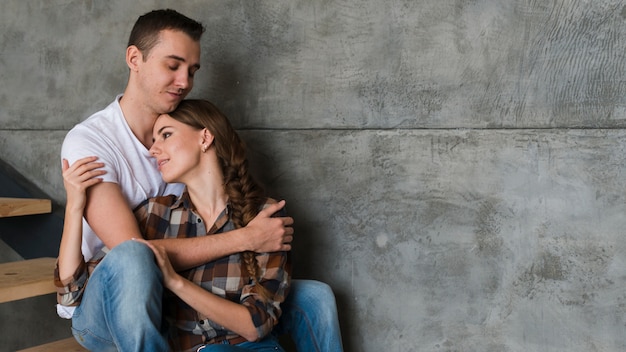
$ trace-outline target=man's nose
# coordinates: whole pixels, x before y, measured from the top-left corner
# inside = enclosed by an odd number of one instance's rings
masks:
[[[189,73],[185,72],[181,72],[178,76],[177,79],[176,84],[179,89],[183,90],[187,90],[191,85],[192,79]]]

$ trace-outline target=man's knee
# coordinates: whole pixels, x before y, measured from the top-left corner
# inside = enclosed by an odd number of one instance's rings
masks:
[[[122,243],[112,249],[98,266],[105,270],[116,280],[123,280],[133,282],[136,280],[142,281],[149,280],[161,281],[161,273],[154,259],[154,255],[151,249],[142,243],[130,240]]]
[[[109,251],[104,260],[106,260],[108,265],[117,265],[126,267],[132,265],[136,265],[140,267],[155,265],[154,256],[153,252],[149,247],[142,243],[130,240],[123,242]]]
[[[147,258],[154,258],[152,251],[144,244],[136,241],[128,240],[121,243],[109,251],[107,257],[113,258],[117,261],[123,261],[133,259],[144,260]]]

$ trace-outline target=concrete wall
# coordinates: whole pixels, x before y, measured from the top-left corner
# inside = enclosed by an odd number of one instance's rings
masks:
[[[0,14],[0,156],[62,203],[64,197],[57,156],[66,130],[109,102],[125,87],[124,48],[134,18],[153,8],[171,6],[204,22],[203,61],[193,96],[209,98],[221,106],[253,148],[253,163],[274,195],[287,198],[289,210],[297,219],[296,276],[320,279],[332,285],[337,296],[346,351],[622,351],[626,349],[626,317],[624,215],[626,208],[626,56],[626,8],[621,1],[447,0],[169,1],[7,0]]]

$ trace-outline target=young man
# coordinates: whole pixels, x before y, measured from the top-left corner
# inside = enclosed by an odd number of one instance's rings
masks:
[[[85,259],[95,262],[102,259],[91,274],[80,305],[74,309],[58,305],[59,316],[72,318],[72,330],[77,340],[89,350],[166,351],[168,347],[161,311],[161,274],[148,248],[129,239],[142,237],[131,210],[148,197],[173,193],[180,194],[182,186],[164,184],[149,151],[152,141],[152,126],[159,115],[174,110],[192,88],[194,75],[200,67],[200,39],[204,29],[201,24],[172,10],[156,10],[139,17],[131,33],[126,54],[129,76],[125,92],[107,107],[73,128],[66,136],[62,149],[62,157],[71,163],[86,156],[98,156],[105,166],[104,181],[90,188],[84,216],[82,253]],[[266,252],[290,250],[293,237],[292,217],[274,218],[270,216],[283,207],[284,201],[264,210],[245,227],[222,235],[180,239],[160,240],[177,270],[190,268],[233,253],[245,251]],[[290,295],[284,305],[281,327],[291,334],[300,351],[341,351],[341,342],[334,297],[328,285],[315,281],[294,280]],[[74,277],[74,281],[85,279]]]

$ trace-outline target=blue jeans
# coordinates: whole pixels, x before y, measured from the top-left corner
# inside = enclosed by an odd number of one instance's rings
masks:
[[[278,325],[274,330],[277,334],[288,333],[295,343],[298,352],[339,352],[343,351],[341,335],[335,298],[330,286],[322,282],[311,280],[292,280],[290,292],[285,301],[281,305],[283,312]]]
[[[155,262],[153,252],[142,243],[127,241],[112,249],[99,264],[91,275],[80,305],[76,308],[72,320],[72,331],[77,341],[90,351],[169,351],[165,332],[161,331],[162,321],[162,274]]]
[[[237,345],[219,344],[221,343],[216,344],[206,345],[197,350],[199,352],[245,352],[250,351],[273,352],[284,352],[284,350],[279,344],[278,340],[274,336],[270,334],[260,341],[254,342],[244,342]]]
[[[132,241],[127,241],[112,249],[99,264],[91,275],[80,305],[76,308],[72,320],[72,331],[78,342],[90,351],[169,351],[166,328],[162,322],[162,273],[155,263],[153,253],[146,245]],[[298,352],[339,352],[343,351],[335,300],[332,290],[326,283],[310,280],[292,280],[291,291],[282,305],[283,313],[279,323],[275,330],[277,334],[288,333],[296,344]],[[244,342],[236,347],[249,348],[258,343]],[[270,345],[275,339],[263,339]],[[223,348],[233,348],[229,345],[219,345]],[[260,345],[261,350],[268,345]]]

